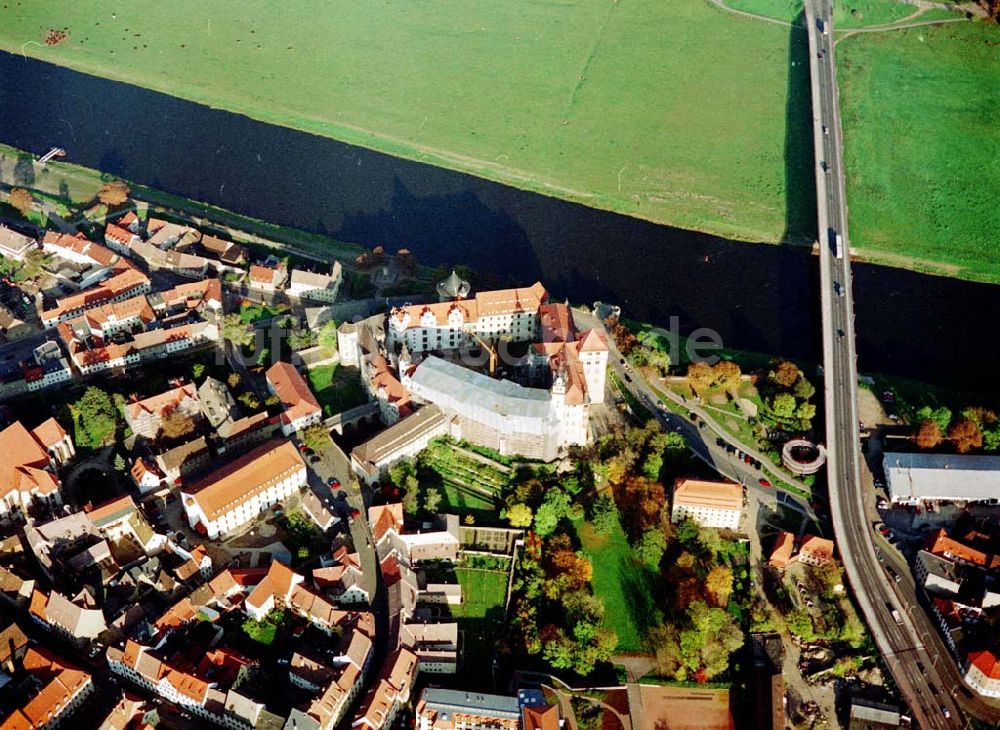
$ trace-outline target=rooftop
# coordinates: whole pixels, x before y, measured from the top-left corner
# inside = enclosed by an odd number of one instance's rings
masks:
[[[716,509],[740,511],[743,505],[743,491],[741,485],[735,483],[679,478],[675,483],[673,500],[675,505]]]
[[[978,501],[996,499],[1000,496],[1000,456],[886,452],[883,461],[890,496],[894,501],[929,500]]]

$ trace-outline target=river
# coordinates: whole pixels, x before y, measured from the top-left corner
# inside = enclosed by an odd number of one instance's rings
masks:
[[[806,249],[738,242],[609,213],[278,126],[20,56],[0,52],[0,142],[39,154],[58,144],[68,151],[67,160],[175,194],[283,225],[289,225],[367,246],[384,245],[390,252],[406,246],[425,264],[460,263],[522,283],[541,279],[556,296],[582,302],[600,299],[620,304],[628,316],[665,325],[676,314],[684,333],[701,326],[717,330],[726,346],[819,361],[818,263]],[[956,372],[969,388],[1000,390],[995,374],[1000,350],[1000,330],[992,320],[1000,297],[997,287],[866,264],[854,266],[859,369],[953,384]]]

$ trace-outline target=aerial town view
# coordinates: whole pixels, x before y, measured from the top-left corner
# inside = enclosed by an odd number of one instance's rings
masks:
[[[1000,729],[1000,0],[381,0],[377,2],[210,0],[4,0],[0,9],[0,730],[185,730],[849,730]]]

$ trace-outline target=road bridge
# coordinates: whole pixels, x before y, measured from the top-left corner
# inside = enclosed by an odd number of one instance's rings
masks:
[[[965,726],[958,708],[959,700],[966,711],[990,722],[998,722],[1000,715],[963,685],[957,665],[910,590],[887,577],[876,553],[873,525],[866,509],[862,480],[853,296],[851,276],[842,135],[833,41],[832,0],[805,0],[805,11],[809,45],[818,217],[828,478],[832,522],[847,576],[867,624],[899,688],[921,728],[957,728]]]

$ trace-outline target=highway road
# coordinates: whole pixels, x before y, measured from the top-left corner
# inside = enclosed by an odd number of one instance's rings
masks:
[[[872,634],[914,718],[922,728],[957,728],[965,726],[955,698],[962,697],[974,712],[952,658],[914,600],[913,593],[888,578],[876,554],[872,524],[866,514],[861,469],[853,297],[850,265],[842,133],[834,54],[831,0],[807,0],[805,6],[809,43],[819,229],[828,471],[831,514],[838,545],[850,584]]]

